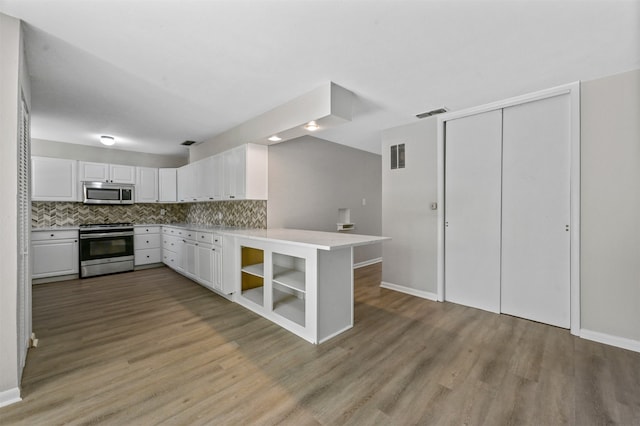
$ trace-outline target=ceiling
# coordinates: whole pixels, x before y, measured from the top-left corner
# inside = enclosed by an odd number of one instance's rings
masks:
[[[115,134],[120,149],[153,153],[186,155],[188,149],[179,145],[184,140],[204,141],[332,80],[356,95],[352,122],[314,133],[317,137],[379,154],[381,130],[417,121],[415,114],[444,106],[457,110],[579,80],[587,80],[640,67],[640,1],[459,1],[329,1],[299,0],[295,1],[113,0],[0,0],[0,12],[25,20],[26,55],[32,90],[32,138],[98,146],[98,134]]]

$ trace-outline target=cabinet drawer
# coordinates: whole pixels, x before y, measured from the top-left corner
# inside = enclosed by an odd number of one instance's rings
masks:
[[[135,249],[135,257],[134,261],[135,265],[141,265],[154,263],[158,263],[162,260],[160,248],[153,248],[149,249]]]
[[[182,236],[183,236],[185,231],[179,228],[165,227],[163,227],[162,230],[163,230],[163,234],[167,235]]]
[[[162,262],[168,266],[174,269],[178,268],[178,266],[177,253],[169,250],[163,250],[162,255]]]
[[[162,241],[162,247],[165,251],[166,250],[176,251],[182,242],[182,239],[176,236],[166,235],[164,235]]]
[[[63,231],[32,231],[32,241],[56,240],[59,239],[78,239],[78,230],[65,230]]]
[[[160,234],[150,234],[146,235],[134,235],[134,246],[136,250],[141,249],[161,248],[160,238]]]
[[[214,235],[210,233],[202,232],[197,232],[197,236],[196,234],[197,241],[201,243],[212,244],[214,243]]]
[[[160,233],[160,227],[158,226],[150,226],[148,227],[135,227],[134,229],[134,233],[137,234],[153,234]]]

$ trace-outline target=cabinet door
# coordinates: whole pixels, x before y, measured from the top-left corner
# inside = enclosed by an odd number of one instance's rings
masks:
[[[210,165],[212,170],[211,193],[214,200],[220,200],[223,198],[224,190],[224,177],[223,156],[222,154],[218,154],[211,157],[211,161]]]
[[[203,201],[208,200],[208,195],[207,182],[208,174],[206,165],[208,159],[205,159],[192,163],[189,165],[191,169],[193,185],[192,183],[192,197],[194,201]]]
[[[206,201],[211,201],[215,199],[215,187],[216,171],[214,167],[214,157],[212,156],[200,161],[199,177],[200,199]]]
[[[222,291],[222,254],[220,246],[213,246],[212,251],[212,285],[214,289]]]
[[[159,196],[158,198],[160,202],[177,202],[177,168],[162,168],[158,170],[159,176]]]
[[[207,244],[197,244],[197,258],[196,265],[197,271],[196,275],[199,281],[206,286],[212,288],[213,286],[213,255],[212,246]]]
[[[570,328],[570,233],[568,227],[570,220],[570,141],[571,107],[569,95],[562,95],[504,109],[503,144],[503,165],[502,266],[502,312],[560,327]]]
[[[182,266],[186,275],[193,277],[196,277],[196,259],[197,255],[196,246],[193,242],[186,241],[182,246]]]
[[[86,162],[80,161],[79,164],[79,181],[93,181],[108,182],[110,179],[109,168],[109,164],[101,163]]]
[[[38,278],[74,274],[79,272],[78,239],[62,239],[64,240],[34,241],[32,244],[32,278]]]
[[[110,167],[110,181],[116,183],[136,184],[136,169],[134,166],[130,166],[111,164]]]
[[[223,155],[224,179],[224,199],[243,199],[245,192],[245,182],[246,166],[245,162],[246,156],[246,145],[224,152]]]
[[[158,201],[158,168],[137,167],[136,173],[137,175],[135,192],[136,196],[136,201],[142,203],[154,203]]]
[[[32,201],[77,201],[76,193],[77,171],[77,161],[73,160],[41,157],[32,157]]]
[[[194,184],[195,186],[193,168],[191,164],[189,164],[179,168],[177,172],[178,200],[182,202],[189,202],[194,200]]]
[[[446,122],[445,193],[446,204],[445,219],[445,300],[494,312],[500,312],[501,206],[502,112],[498,110]]]

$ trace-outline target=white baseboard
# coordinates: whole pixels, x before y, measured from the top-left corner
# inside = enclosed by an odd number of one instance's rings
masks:
[[[640,352],[640,341],[607,334],[599,332],[589,330],[585,329],[580,329],[580,337],[589,340],[637,352]]]
[[[382,281],[380,287],[400,292],[415,296],[434,301],[437,301],[437,294],[435,293],[415,289],[391,283],[386,282]]]
[[[356,263],[353,265],[353,269],[356,269],[367,266],[382,262],[382,257],[378,257],[380,258],[376,258]]]
[[[19,388],[15,388],[0,392],[0,407],[6,406],[17,402],[21,401],[20,392]]]

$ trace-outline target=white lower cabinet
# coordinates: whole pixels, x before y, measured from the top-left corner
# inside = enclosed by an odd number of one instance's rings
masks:
[[[179,229],[166,227],[162,226],[162,262],[169,267],[179,272],[183,272],[183,258],[182,254],[184,245],[181,234],[183,231]]]
[[[158,226],[146,226],[142,227],[136,226],[134,229],[134,262],[135,266],[140,266],[161,263],[162,261],[161,248],[161,228]]]
[[[63,231],[32,231],[32,250],[31,254],[32,264],[32,278],[36,279],[43,278],[77,274],[79,273],[79,259],[78,251],[79,247],[77,230],[67,230]]]
[[[321,343],[353,326],[353,291],[352,248],[348,247],[329,251],[280,242],[264,242],[251,239],[236,238],[236,257],[235,261],[238,285],[235,294],[234,301],[276,323],[284,328],[313,343]]]
[[[162,260],[166,265],[208,288],[226,294],[231,294],[234,288],[232,281],[225,285],[223,281],[222,236],[209,232],[200,232],[183,228],[171,227],[162,227]]]

